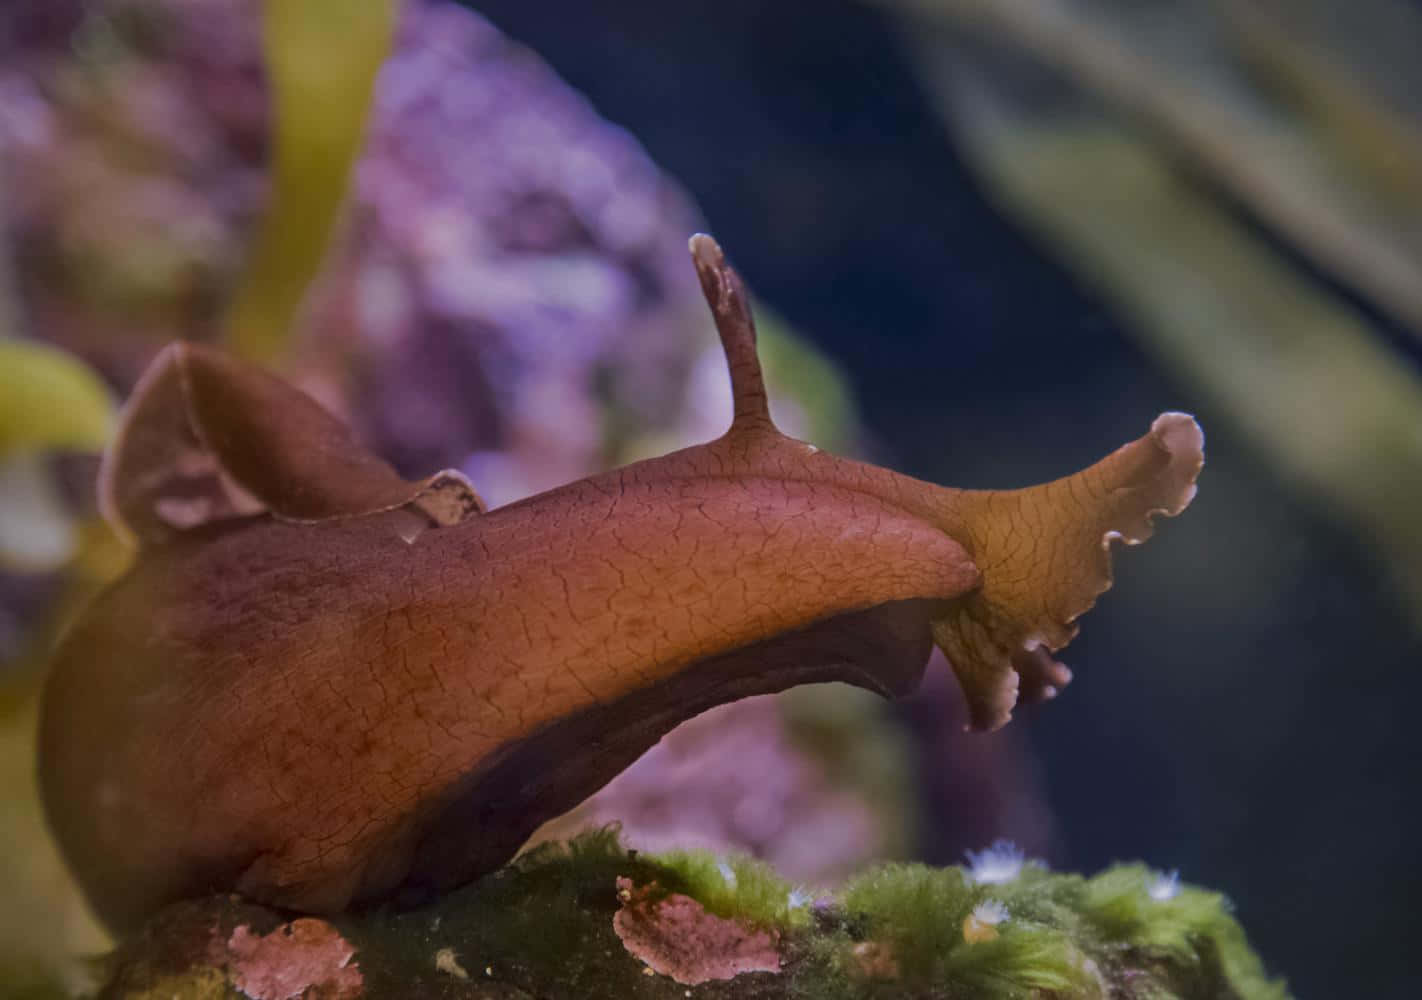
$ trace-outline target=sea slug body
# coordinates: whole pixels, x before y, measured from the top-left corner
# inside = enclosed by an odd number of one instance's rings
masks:
[[[1135,543],[1151,535],[1153,516],[1179,514],[1194,494],[1204,439],[1190,416],[1167,412],[1143,435],[1077,475],[1010,492],[952,490],[813,449],[784,436],[771,423],[746,293],[713,240],[694,236],[691,253],[726,352],[736,416],[720,439],[573,483],[488,512],[473,486],[454,471],[406,482],[309,398],[269,373],[208,347],[174,343],[160,353],[127,404],[101,473],[101,504],[112,524],[141,548],[133,567],[76,621],[54,656],[41,711],[40,779],[48,820],[92,904],[115,930],[132,930],[167,901],[226,890],[303,912],[330,913],[359,902],[447,889],[504,864],[536,827],[591,794],[679,722],[727,700],[835,679],[894,696],[914,689],[935,643],[949,658],[965,691],[974,728],[1002,726],[1017,703],[1053,696],[1071,677],[1052,655],[1075,635],[1075,621],[1110,584],[1109,538]]]

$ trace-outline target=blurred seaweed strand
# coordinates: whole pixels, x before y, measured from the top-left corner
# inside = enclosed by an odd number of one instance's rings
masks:
[[[1132,320],[1128,327],[1219,414],[1231,420],[1266,462],[1365,543],[1374,562],[1385,569],[1416,627],[1422,628],[1422,520],[1415,505],[1422,492],[1422,377],[1358,310],[1300,268],[1235,211],[1240,204],[1342,286],[1350,287],[1416,333],[1422,329],[1422,216],[1406,185],[1368,186],[1327,137],[1307,129],[1231,69],[1205,9],[1158,3],[1147,10],[1060,0],[893,0],[921,26],[912,39],[927,81],[966,156],[1004,207],[1055,245],[1068,267],[1097,286]],[[1409,156],[1405,131],[1385,108],[1367,121],[1377,141]],[[1225,20],[1260,46],[1277,40],[1253,15],[1258,5],[1249,2]],[[1226,195],[1223,200],[1176,169],[1180,159]],[[1030,85],[1045,76],[1077,89]],[[1113,23],[1086,8],[1112,11]],[[1178,66],[1189,58],[1189,83]]]
[[[1183,4],[1153,4],[1148,9],[1099,0],[875,0],[923,15],[928,21],[980,33],[1021,52],[1127,115],[1327,272],[1422,337],[1422,204],[1398,194],[1383,200],[1356,183],[1343,156],[1245,80],[1217,53],[1209,11],[1217,8],[1255,52],[1280,49],[1287,41],[1273,18],[1264,17],[1262,0],[1210,4],[1191,11]],[[1394,159],[1415,143],[1415,134],[1365,98],[1372,130],[1394,149]]]
[[[56,569],[72,556],[79,533],[46,463],[54,452],[91,452],[103,447],[109,432],[114,407],[107,389],[94,372],[76,358],[59,349],[21,336],[22,321],[6,213],[6,166],[0,158],[0,568],[31,573]],[[0,664],[13,655],[20,642],[16,629],[0,615]]]
[[[1336,149],[1385,195],[1400,213],[1411,213],[1412,251],[1417,251],[1416,238],[1422,235],[1422,222],[1415,215],[1422,207],[1422,122],[1416,114],[1422,95],[1422,79],[1414,59],[1416,40],[1422,37],[1422,6],[1375,2],[1348,8],[1318,0],[1214,0],[1214,7],[1227,31],[1226,42],[1248,68],[1300,109],[1322,131],[1332,135]]]
[[[274,122],[269,191],[263,221],[253,246],[248,269],[227,311],[226,333],[235,351],[256,358],[272,358],[284,345],[306,292],[320,269],[346,195],[354,163],[360,151],[376,76],[391,47],[399,0],[263,0],[262,41]]]

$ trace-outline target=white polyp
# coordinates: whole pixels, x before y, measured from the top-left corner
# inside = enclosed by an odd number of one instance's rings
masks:
[[[988,899],[978,904],[972,912],[972,918],[979,923],[984,925],[995,926],[1005,921],[1009,915],[1008,909],[1003,902],[993,899]]]
[[[1153,873],[1147,884],[1147,892],[1151,899],[1160,902],[1165,902],[1177,896],[1180,890],[1178,869],[1173,869],[1168,872],[1160,873]]]
[[[977,884],[999,884],[1013,881],[1019,876],[1025,862],[1025,853],[1009,840],[999,839],[986,849],[979,851],[965,851],[970,865],[969,877]]]

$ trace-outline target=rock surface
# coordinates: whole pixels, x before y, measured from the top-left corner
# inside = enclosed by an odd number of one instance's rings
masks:
[[[836,896],[810,900],[755,862],[704,855],[641,856],[626,852],[607,831],[549,845],[475,884],[420,908],[296,921],[229,896],[176,904],[113,957],[102,996],[111,1000],[164,997],[329,998],[433,996],[453,998],[734,998],[843,997],[1106,998],[1287,1000],[1287,988],[1266,978],[1221,896],[1153,875],[1141,866],[1118,866],[1089,879],[1050,872],[1029,862],[1010,883],[978,883],[964,870],[885,865],[856,877]],[[968,926],[991,919],[994,934],[968,933]]]

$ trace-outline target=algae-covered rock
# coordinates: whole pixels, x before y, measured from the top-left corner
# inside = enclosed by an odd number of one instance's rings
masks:
[[[944,868],[895,864],[870,869],[833,894],[811,899],[756,861],[695,853],[648,856],[625,850],[607,829],[534,850],[508,867],[448,896],[406,910],[382,909],[324,919],[278,913],[227,895],[173,905],[113,957],[103,997],[375,998],[406,997],[489,998],[848,998],[854,997],[1055,998],[1286,1000],[1284,984],[1268,979],[1223,897],[1137,865],[1119,865],[1091,878],[1054,873],[1034,863]]]

